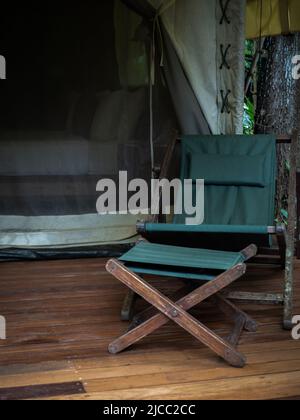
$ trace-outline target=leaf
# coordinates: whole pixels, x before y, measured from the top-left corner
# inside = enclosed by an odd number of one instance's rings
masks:
[[[288,211],[284,209],[281,209],[281,215],[286,219],[288,219]]]
[[[254,134],[255,120],[255,113],[254,104],[250,101],[251,100],[247,98],[245,99],[244,108],[243,124],[244,130],[244,134],[249,135]]]
[[[290,171],[291,170],[291,166],[290,161],[285,161],[285,165],[287,170]]]

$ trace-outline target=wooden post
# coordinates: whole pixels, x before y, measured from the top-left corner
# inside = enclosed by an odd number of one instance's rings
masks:
[[[296,242],[296,250],[297,258],[300,259],[300,168],[298,168],[297,175],[297,179],[296,181],[297,185],[296,190],[297,188],[297,223]]]
[[[158,179],[160,180],[164,179],[168,177],[173,157],[174,157],[175,151],[176,146],[179,134],[176,130],[172,133],[172,137],[167,149],[166,153],[164,157]],[[165,220],[161,220],[160,214],[154,214],[151,218],[150,221],[153,223],[163,222]],[[161,193],[157,204],[158,206],[159,207],[155,209],[157,213],[160,211],[161,199]]]
[[[294,272],[295,240],[295,236],[297,221],[297,214],[296,207],[297,209],[296,184],[297,163],[298,141],[299,132],[297,131],[293,133],[291,148],[290,175],[289,187],[288,208],[289,215],[288,220],[287,238],[286,261],[285,278],[284,307],[284,328],[290,330],[293,326],[292,322],[293,312],[293,292]]]

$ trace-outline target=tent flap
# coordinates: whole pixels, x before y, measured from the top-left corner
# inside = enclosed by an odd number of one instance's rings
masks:
[[[202,0],[177,1],[169,2],[165,0],[161,5],[159,14],[172,42],[199,104],[213,134],[242,134],[242,119],[244,95],[244,53],[245,29],[244,25],[246,0],[232,0],[226,3],[226,8],[217,0],[206,1]]]
[[[230,0],[225,7],[223,3],[217,0],[191,0],[187,1],[177,0],[147,0],[134,2],[134,9],[131,0],[123,0],[125,4],[144,16],[143,7],[152,9],[152,19],[154,10],[154,27],[157,31],[158,44],[156,50],[163,48],[161,55],[161,61],[180,124],[181,131],[186,134],[206,133],[221,134],[242,134],[242,125],[244,94],[244,53],[246,0]],[[132,46],[132,37],[128,37],[128,43]],[[161,23],[160,28],[157,24],[159,18]],[[161,37],[164,41],[162,48]]]

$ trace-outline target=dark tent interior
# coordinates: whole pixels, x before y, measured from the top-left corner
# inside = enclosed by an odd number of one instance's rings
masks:
[[[8,75],[7,82],[1,86],[2,93],[1,110],[1,127],[6,129],[19,130],[63,130],[68,111],[68,100],[72,92],[94,93],[107,89],[115,90],[120,88],[114,43],[113,1],[93,1],[93,13],[91,13],[91,2],[74,4],[71,11],[68,4],[62,2],[58,9],[54,7],[45,7],[44,3],[31,9],[25,3],[16,10],[9,11],[10,17],[5,14],[1,14],[2,50],[8,64]]]
[[[142,177],[148,179],[151,175],[149,132],[149,71],[147,39],[133,39],[129,33],[127,46],[133,43],[139,52],[135,62],[127,64],[125,57],[129,56],[121,29],[116,31],[115,21],[122,15],[120,28],[126,27],[127,20],[132,18],[132,12],[122,3],[122,11],[116,16],[115,2],[108,0],[92,1],[75,4],[47,2],[8,7],[0,16],[1,50],[7,61],[7,79],[0,87],[1,97],[0,108],[0,215],[30,216],[69,215],[96,213],[96,182],[103,177],[116,179],[120,170],[128,170],[130,177]],[[169,95],[160,75],[154,88],[154,131],[156,164],[160,164],[171,129],[177,127]],[[136,82],[132,74],[127,78],[129,65],[136,66]],[[143,19],[135,14],[135,19],[143,24]]]

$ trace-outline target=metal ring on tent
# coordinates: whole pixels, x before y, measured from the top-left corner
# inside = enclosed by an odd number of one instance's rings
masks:
[[[224,45],[222,44],[221,43],[220,47],[222,59],[222,64],[221,62],[220,70],[222,70],[225,65],[228,70],[232,69],[231,68],[229,64],[228,65],[227,57],[230,47],[231,49],[231,44],[229,44],[225,50],[224,52]]]
[[[227,90],[227,92],[225,96],[224,94],[224,90],[221,90],[222,103],[222,107],[221,111],[222,115],[225,111],[229,114],[231,113],[231,110],[229,101],[229,97],[231,93],[231,90]]]
[[[227,0],[224,6],[223,0],[219,0],[220,6],[222,12],[222,16],[220,22],[221,26],[225,20],[228,23],[226,24],[230,24],[231,22],[227,15],[228,8],[229,6],[230,0]]]

